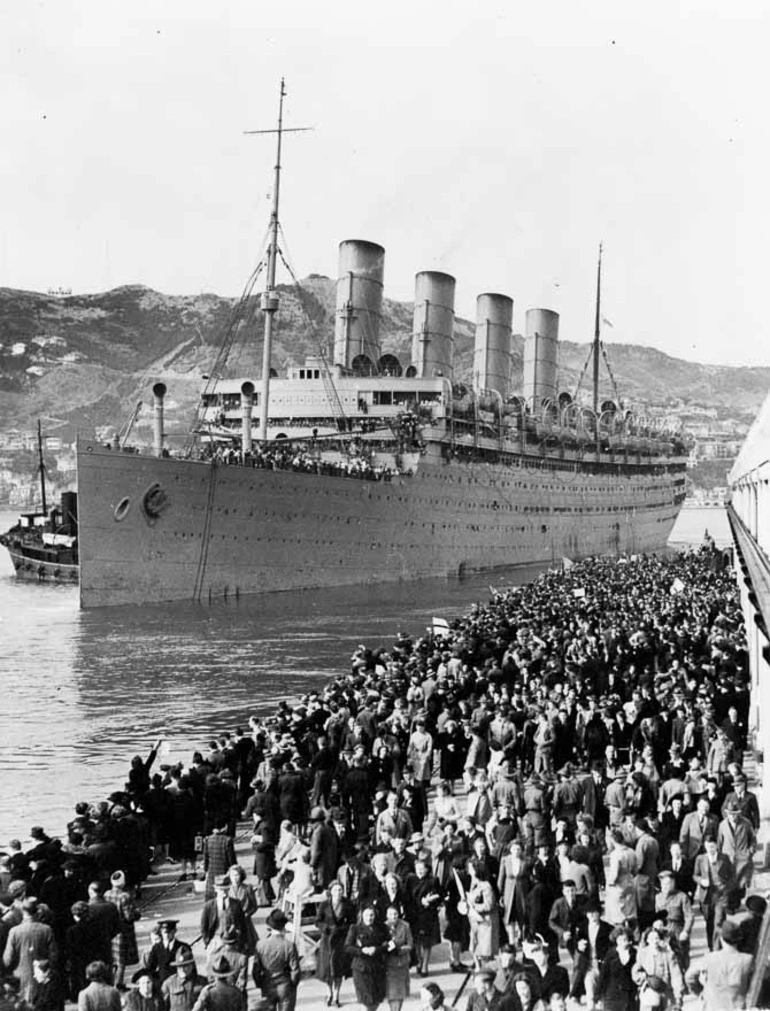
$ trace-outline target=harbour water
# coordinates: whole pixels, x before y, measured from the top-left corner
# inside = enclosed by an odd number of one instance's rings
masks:
[[[132,754],[148,752],[151,742],[161,736],[166,743],[159,763],[186,760],[212,736],[256,715],[272,711],[280,699],[292,699],[349,670],[350,655],[358,644],[388,645],[400,630],[421,635],[434,615],[449,619],[488,599],[490,588],[525,582],[536,574],[533,570],[478,575],[461,582],[437,580],[379,588],[283,594],[213,606],[177,605],[80,611],[75,587],[40,586],[16,581],[5,550],[0,553],[0,670],[2,674],[2,705],[0,709],[0,759],[3,771],[0,793],[0,847],[13,837],[28,840],[30,826],[40,824],[50,831],[61,832],[78,800],[97,801],[122,785]],[[720,546],[731,543],[725,512],[717,509],[682,510],[670,543],[699,545],[707,527]],[[15,522],[14,514],[0,512],[0,531]]]

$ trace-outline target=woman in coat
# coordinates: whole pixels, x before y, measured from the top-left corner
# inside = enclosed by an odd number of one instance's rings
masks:
[[[275,858],[275,843],[270,833],[264,829],[261,820],[255,815],[251,842],[254,855],[253,872],[257,880],[255,888],[255,895],[258,907],[265,906],[273,906],[276,898],[272,885],[272,879],[277,875],[277,868]]]
[[[599,976],[594,993],[595,1000],[601,1000],[603,1011],[635,1011],[638,1006],[638,997],[639,989],[633,979],[632,972],[635,962],[636,954],[632,946],[632,934],[626,927],[617,927],[611,935],[615,945],[607,954],[600,968]]]
[[[398,877],[393,873],[388,872],[385,877],[383,883],[384,890],[374,900],[377,921],[381,923],[385,923],[388,906],[393,906],[397,909],[399,917],[403,919],[407,918],[407,902],[402,884]]]
[[[433,740],[431,736],[426,730],[426,722],[424,716],[418,716],[414,722],[414,728],[409,740],[407,748],[407,763],[412,766],[416,782],[422,790],[424,794],[430,782],[432,772]]]
[[[448,719],[437,738],[440,755],[439,773],[442,779],[451,784],[456,780],[462,778],[468,746],[468,740],[462,727],[455,719]]]
[[[609,865],[606,877],[605,910],[604,919],[615,927],[636,919],[637,909],[635,878],[638,864],[635,852],[627,844],[620,830],[615,828],[611,833],[610,840]]]
[[[327,1003],[330,1007],[334,1001],[339,1006],[340,1000],[339,995],[343,979],[351,975],[350,958],[346,950],[346,939],[349,930],[356,920],[356,909],[354,904],[344,897],[344,890],[339,882],[333,881],[328,888],[328,900],[320,904],[315,923],[320,933],[320,943],[317,956],[316,977],[326,983],[329,991]]]
[[[439,907],[443,900],[443,891],[436,877],[430,873],[428,865],[425,860],[419,859],[415,862],[415,875],[409,878],[407,889],[408,893],[409,921],[412,931],[417,956],[418,974],[426,977],[432,947],[440,942]]]
[[[470,880],[465,869],[467,857],[461,854],[455,859],[447,880],[445,892],[445,914],[446,920],[444,938],[450,945],[450,971],[467,971],[467,966],[462,965],[461,958],[462,952],[467,951],[470,945],[470,931],[466,893],[470,885]]]
[[[206,874],[205,899],[209,900],[215,897],[214,879],[227,874],[229,868],[237,862],[232,838],[226,834],[226,825],[212,829],[212,833],[204,839],[203,848],[203,868]]]
[[[123,871],[116,871],[111,876],[111,888],[104,895],[105,899],[111,902],[117,907],[120,918],[120,931],[112,940],[112,955],[115,972],[114,985],[119,988],[123,988],[126,967],[138,962],[139,958],[134,924],[141,916],[132,896],[126,888],[126,880]]]
[[[522,844],[516,839],[510,843],[508,852],[501,861],[498,877],[498,891],[502,897],[503,907],[503,920],[509,941],[513,945],[516,940],[516,927],[522,933],[526,920],[526,897],[530,887],[531,864],[524,858]]]
[[[476,968],[481,968],[498,953],[500,942],[500,929],[498,905],[494,889],[488,878],[486,866],[476,858],[468,860],[467,867],[470,878],[470,886],[467,893],[468,915],[470,923],[470,948]]]
[[[385,983],[386,995],[391,1011],[401,1011],[403,1001],[410,995],[409,978],[410,959],[413,945],[412,934],[409,925],[400,915],[397,907],[392,905],[387,908],[385,924],[389,937],[385,956],[386,978]]]
[[[385,926],[377,923],[374,906],[365,906],[361,914],[361,922],[353,925],[349,928],[345,941],[345,951],[351,959],[351,965],[356,997],[367,1011],[375,1011],[385,996],[385,955],[390,937]]]
[[[253,955],[255,950],[258,937],[252,918],[258,907],[254,889],[251,885],[246,883],[246,872],[240,865],[234,864],[227,870],[230,881],[228,893],[230,897],[239,901],[246,921],[246,936],[244,940],[243,954]]]

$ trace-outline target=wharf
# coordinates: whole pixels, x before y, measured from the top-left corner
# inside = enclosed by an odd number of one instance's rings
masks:
[[[177,937],[191,945],[199,972],[205,976],[205,954],[200,936],[200,916],[205,896],[196,892],[192,880],[180,881],[179,865],[164,863],[156,867],[157,873],[144,883],[140,903],[143,917],[136,925],[140,955],[149,945],[149,934],[156,920],[171,917],[178,919]],[[464,1011],[474,982],[461,973],[451,972],[448,967],[450,954],[448,943],[443,942],[432,949],[428,978],[444,990],[447,1008],[457,1007]],[[298,1011],[312,1011],[326,1007],[328,992],[326,985],[314,977],[303,974],[296,1005]],[[241,821],[235,839],[236,855],[239,863],[247,872],[247,881],[254,884],[250,824]],[[752,892],[767,895],[770,891],[770,868],[765,869],[764,850],[768,841],[766,832],[760,831],[761,844],[755,857],[756,869]],[[691,964],[696,964],[707,951],[704,918],[697,910],[691,939]],[[404,1011],[418,1011],[421,977],[411,975],[411,996],[404,1001]],[[347,978],[342,985],[340,1000],[343,1007],[358,1008],[352,980]],[[247,993],[249,1011],[261,1009],[261,995],[249,977]],[[259,937],[265,937],[265,919],[271,907],[261,907],[253,918]],[[700,999],[687,994],[683,1007],[694,1010],[700,1006]],[[464,956],[466,964],[471,962],[467,951]],[[566,968],[571,968],[567,961],[561,961]],[[502,975],[498,976],[498,985],[502,984]]]

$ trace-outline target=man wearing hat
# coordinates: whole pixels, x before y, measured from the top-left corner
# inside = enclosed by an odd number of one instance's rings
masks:
[[[222,957],[226,958],[231,967],[231,974],[228,981],[233,985],[245,991],[248,980],[248,971],[249,955],[239,950],[239,933],[234,927],[230,926],[220,933],[209,946],[207,953],[206,971],[210,982],[213,978],[213,965]]]
[[[527,843],[527,847],[530,852],[542,844],[549,841],[548,824],[550,820],[550,809],[543,783],[539,775],[533,772],[525,784],[523,795],[524,814],[522,821],[522,827]]]
[[[759,829],[760,821],[758,802],[755,794],[747,789],[747,777],[741,772],[733,777],[733,789],[725,798],[721,813],[724,818],[728,806],[737,802],[741,814],[749,820],[755,832]]]
[[[267,937],[257,943],[252,973],[255,984],[261,991],[269,1011],[294,1011],[300,976],[299,956],[295,944],[286,938],[285,931],[287,920],[286,915],[279,909],[273,909],[266,918]]]
[[[736,879],[735,897],[741,898],[752,884],[754,869],[754,854],[757,847],[756,835],[750,821],[741,814],[741,805],[736,799],[725,805],[725,816],[719,825],[717,836],[718,851],[728,857],[733,865]]]
[[[477,969],[473,975],[474,990],[469,996],[465,1011],[497,1011],[503,999],[503,994],[495,985],[496,971],[489,969]]]
[[[659,873],[660,891],[655,898],[655,916],[666,913],[666,922],[671,934],[672,945],[679,954],[683,970],[686,970],[689,964],[690,937],[694,921],[694,913],[691,902],[685,893],[677,889],[673,869],[665,868]]]
[[[213,982],[203,988],[194,1006],[192,1011],[246,1011],[247,1001],[245,990],[233,985],[231,981],[233,973],[233,967],[225,956],[220,956],[214,963],[212,967]]]
[[[181,949],[187,947],[176,936],[177,919],[163,919],[157,921],[157,927],[160,937],[151,947],[147,953],[145,960],[145,966],[152,974],[157,984],[161,985],[167,979],[174,974],[175,970],[172,964],[175,962]]]
[[[201,936],[209,957],[213,957],[221,946],[221,936],[230,930],[235,933],[237,949],[244,952],[248,934],[248,930],[242,906],[238,900],[229,895],[230,879],[226,873],[214,878],[215,897],[205,902],[201,913],[200,928]]]
[[[612,780],[606,787],[604,802],[608,812],[609,829],[620,828],[623,821],[623,813],[626,803],[626,782],[628,774],[624,766],[616,766]]]
[[[177,956],[170,966],[176,970],[175,974],[167,978],[161,986],[161,994],[165,1011],[191,1011],[207,982],[205,978],[197,973],[195,960],[191,948],[183,945],[179,951]]]

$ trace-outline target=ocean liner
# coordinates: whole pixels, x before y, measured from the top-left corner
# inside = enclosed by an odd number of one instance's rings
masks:
[[[276,274],[283,90],[282,84],[266,286],[261,302],[265,325],[262,374],[258,381],[223,379],[217,371],[204,382],[193,448],[183,456],[170,455],[164,444],[164,382],[154,384],[154,443],[152,455],[106,446],[93,439],[78,439],[80,598],[83,607],[185,600],[212,602],[248,594],[438,577],[457,577],[471,570],[554,562],[596,554],[653,551],[664,547],[685,496],[685,448],[675,430],[599,397],[600,313],[597,289],[593,403],[584,405],[558,387],[558,314],[543,308],[526,312],[523,391],[515,396],[510,389],[513,300],[495,292],[478,295],[472,382],[457,383],[453,370],[455,279],[434,271],[417,274],[410,361],[382,352],[379,326],[383,299],[384,249],[371,241],[349,240],[340,245],[334,344],[278,377],[271,367],[272,326],[278,306]]]

